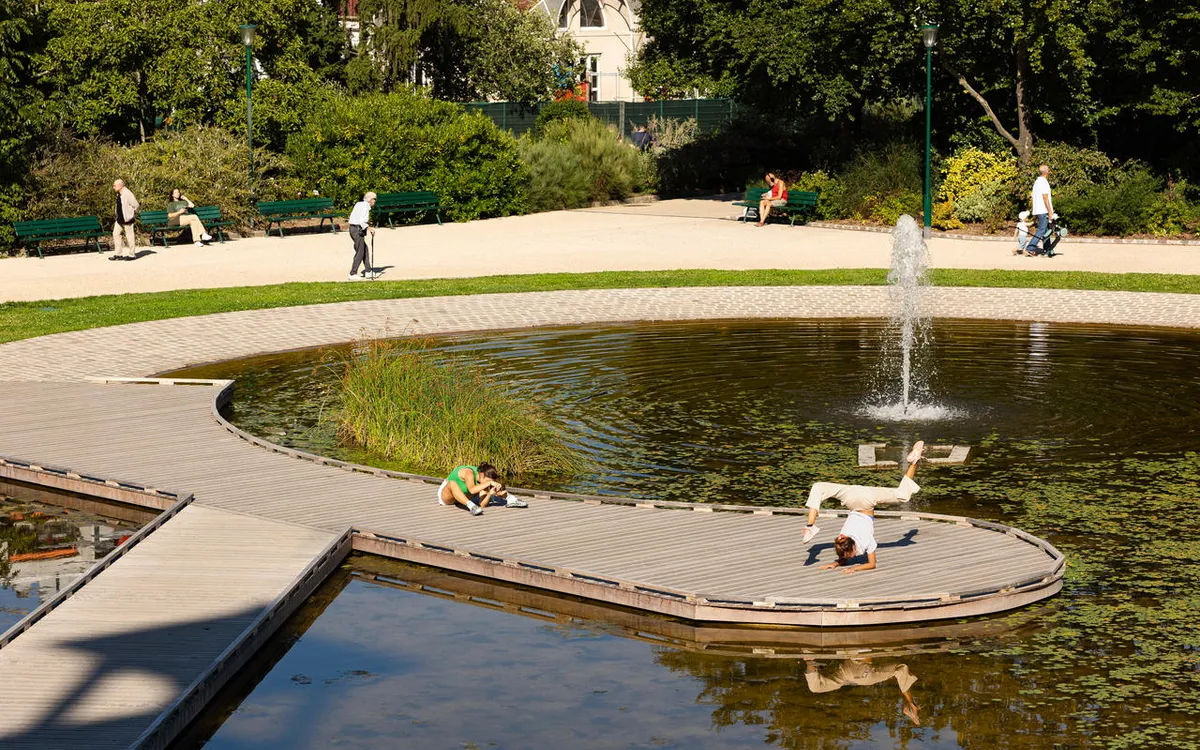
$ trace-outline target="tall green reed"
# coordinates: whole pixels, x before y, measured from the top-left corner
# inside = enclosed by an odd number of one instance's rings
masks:
[[[586,460],[570,445],[537,404],[518,397],[488,379],[477,365],[464,357],[436,358],[422,341],[374,339],[360,342],[345,359],[336,414],[340,437],[413,473],[443,475],[456,465],[489,462],[498,467],[507,481],[521,482],[540,477],[571,475],[587,469]]]

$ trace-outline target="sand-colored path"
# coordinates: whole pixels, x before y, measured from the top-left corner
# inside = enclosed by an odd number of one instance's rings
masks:
[[[435,224],[379,230],[376,238],[375,265],[387,267],[386,279],[482,276],[500,273],[578,272],[614,270],[719,269],[805,269],[887,267],[890,254],[889,234],[779,225],[757,228],[734,220],[739,212],[727,200],[681,199],[644,204],[538,214],[439,226]],[[117,293],[260,285],[292,281],[345,281],[352,254],[349,235],[344,233],[309,233],[280,238],[252,237],[199,248],[188,245],[159,246],[132,263],[109,262],[106,255],[86,253],[0,260],[0,301],[43,300]],[[935,238],[930,241],[932,266],[945,268],[1078,270],[1106,272],[1200,273],[1200,246],[1064,242],[1054,259],[1013,257],[1008,242]]]

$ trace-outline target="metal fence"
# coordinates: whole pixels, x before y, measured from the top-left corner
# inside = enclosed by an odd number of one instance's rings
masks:
[[[606,124],[612,124],[627,137],[638,125],[645,125],[652,116],[661,119],[695,119],[700,132],[708,132],[723,128],[731,122],[734,112],[732,99],[690,99],[635,102],[588,102],[588,108],[593,115]],[[533,129],[541,104],[528,107],[512,102],[477,102],[463,105],[469,111],[477,111],[490,118],[500,127],[518,135]]]

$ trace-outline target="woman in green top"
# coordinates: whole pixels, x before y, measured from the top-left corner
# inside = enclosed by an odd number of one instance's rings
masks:
[[[461,465],[454,468],[440,486],[438,492],[438,503],[443,506],[460,505],[465,507],[475,516],[482,514],[482,508],[487,506],[494,496],[504,498],[506,507],[525,507],[525,503],[509,495],[498,477],[498,470],[493,466],[485,462],[477,466]]]
[[[203,243],[211,241],[212,237],[208,234],[198,216],[193,213],[189,213],[187,209],[195,207],[193,202],[181,193],[180,189],[176,188],[170,192],[167,206],[169,226],[185,226],[190,228],[195,245],[200,247]]]

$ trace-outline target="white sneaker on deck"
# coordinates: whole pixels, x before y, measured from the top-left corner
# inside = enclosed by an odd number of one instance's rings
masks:
[[[802,543],[806,544],[810,542],[820,530],[819,526],[812,525],[810,526],[806,526],[802,534]]]
[[[207,233],[202,233],[201,236],[201,240],[204,242],[209,242],[213,239],[212,236]]]

